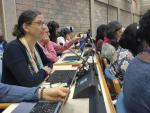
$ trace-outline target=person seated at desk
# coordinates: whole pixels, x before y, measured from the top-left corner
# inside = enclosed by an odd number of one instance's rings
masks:
[[[28,11],[24,11],[19,17],[18,22],[14,29],[13,35],[17,37],[18,38],[14,40],[8,44],[4,52],[3,59],[3,67],[2,82],[8,84],[17,85],[22,86],[33,87],[38,85],[45,80],[45,79],[50,73],[53,65],[52,64],[46,57],[42,50],[37,43],[41,38],[44,34],[45,30],[47,27],[44,22],[44,18],[40,11],[26,10]]]
[[[112,59],[112,55],[113,56],[115,52],[118,47],[118,42],[122,34],[122,25],[117,21],[113,21],[109,23],[108,26],[107,35],[108,36],[104,37],[104,41],[103,42],[101,51],[102,57],[107,58],[111,63]]]
[[[137,32],[137,41],[139,46],[140,44],[140,48],[139,48],[141,52],[131,61],[124,77],[124,84],[123,91],[125,107],[127,109],[128,113],[150,113],[150,98],[149,100],[150,94],[150,10],[148,10],[142,17],[139,22],[139,28]]]
[[[128,67],[129,64],[137,54],[136,42],[136,38],[137,28],[138,28],[137,23],[133,23],[133,24],[128,25],[124,32],[119,41],[119,46],[115,53],[114,53],[112,61],[110,64],[109,70],[112,75],[116,77],[120,80],[123,81],[123,79],[125,72]]]
[[[59,35],[58,31],[59,33],[60,31],[59,24],[55,21],[49,21],[47,25],[49,30],[50,35],[49,36],[50,41],[57,43],[57,38]]]
[[[105,36],[106,37],[108,27],[106,26],[108,25],[103,24],[101,25],[97,28],[96,37],[95,36],[96,40],[96,47],[97,51],[100,51],[101,52],[103,41]]]
[[[63,46],[64,45],[66,44],[64,43],[71,41],[70,35],[71,31],[67,28],[62,28],[60,32],[60,36],[57,38],[57,43]]]
[[[40,100],[53,101],[63,101],[65,97],[69,94],[69,89],[64,87],[49,88],[45,88],[35,87],[30,88],[19,86],[11,85],[0,83],[0,102],[14,102],[31,101],[36,101]]]
[[[76,42],[81,38],[76,35],[74,37],[71,41],[65,43],[64,46],[58,44],[49,40],[48,36],[49,32],[48,27],[46,27],[47,29],[45,31],[46,33],[43,37],[39,42],[40,47],[44,50],[43,51],[48,59],[50,59],[48,60],[55,63],[58,59],[57,54],[57,53],[61,53],[66,50],[70,47],[71,47],[72,44]]]

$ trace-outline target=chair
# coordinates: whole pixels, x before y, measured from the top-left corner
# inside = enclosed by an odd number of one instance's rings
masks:
[[[102,61],[100,52],[98,50],[97,54],[99,63],[100,63],[102,70],[104,70],[104,66],[103,61]]]
[[[117,100],[116,107],[116,112],[119,113],[127,113],[127,109],[125,107],[124,103],[124,99],[123,92],[120,92],[120,93]]]
[[[103,61],[105,68],[109,65],[108,62],[109,61],[105,58],[103,58]]]
[[[117,79],[119,78],[117,78],[113,75],[111,74],[109,70],[109,66],[108,62],[106,58],[104,58],[103,61],[105,66],[104,73],[106,77],[108,80],[108,82],[112,82],[110,84],[114,85],[112,86],[114,91],[112,92],[116,92],[114,93],[119,94],[121,90],[121,88],[120,81]]]
[[[13,103],[0,103],[0,110],[6,109],[8,106],[12,104]]]
[[[110,113],[116,113],[116,111],[114,105],[112,101],[112,98],[110,92],[108,88],[108,86],[106,82],[106,79],[104,78],[106,78],[103,73],[102,67],[101,66],[101,62],[99,56],[100,55],[97,55],[97,59],[96,57],[97,61],[98,71],[99,69],[98,73],[100,74],[98,74],[100,82],[100,87],[101,85],[102,92],[104,99],[105,104],[107,108],[107,111]]]

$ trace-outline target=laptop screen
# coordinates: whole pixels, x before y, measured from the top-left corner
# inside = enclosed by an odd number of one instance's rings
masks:
[[[61,113],[63,108],[63,107],[67,101],[67,100],[69,96],[69,92],[68,94],[65,98],[62,104],[59,112],[57,113]],[[72,80],[72,81],[69,87],[69,91],[71,91],[71,89],[76,79],[77,71],[76,72],[76,73],[73,79]]]

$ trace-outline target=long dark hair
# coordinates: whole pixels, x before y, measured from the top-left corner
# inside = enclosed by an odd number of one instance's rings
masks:
[[[50,36],[49,37],[51,41],[56,42],[57,38],[57,36],[56,29],[59,28],[59,24],[58,23],[54,21],[50,21],[50,23],[49,21],[47,25],[49,30]]]
[[[136,23],[132,23],[134,24],[131,24],[127,27],[122,35],[121,39],[119,41],[119,45],[123,48],[130,50],[134,56],[137,55],[137,42],[136,38],[137,34],[138,24]]]
[[[108,29],[107,25],[103,24],[101,25],[97,28],[96,37],[96,43],[99,39],[103,40],[106,35],[107,37],[107,29]]]
[[[26,33],[24,29],[23,30],[23,25],[24,23],[29,24],[33,23],[32,22],[35,18],[36,17],[39,15],[41,15],[41,12],[40,12],[36,10],[27,10],[23,12],[19,17],[18,22],[15,26],[14,28],[13,35],[17,37],[18,39],[24,36],[25,36]]]

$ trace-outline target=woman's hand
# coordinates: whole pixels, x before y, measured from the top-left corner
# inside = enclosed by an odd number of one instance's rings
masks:
[[[47,33],[43,33],[45,34],[43,35],[41,40],[40,41],[45,44],[46,44],[50,41],[49,37]]]
[[[80,33],[76,33],[72,39],[71,41],[74,43],[78,41],[80,39],[79,34]]]
[[[64,101],[65,97],[69,94],[69,88],[61,87],[56,87],[54,88],[45,88],[42,93],[42,98],[43,100],[52,101]]]

